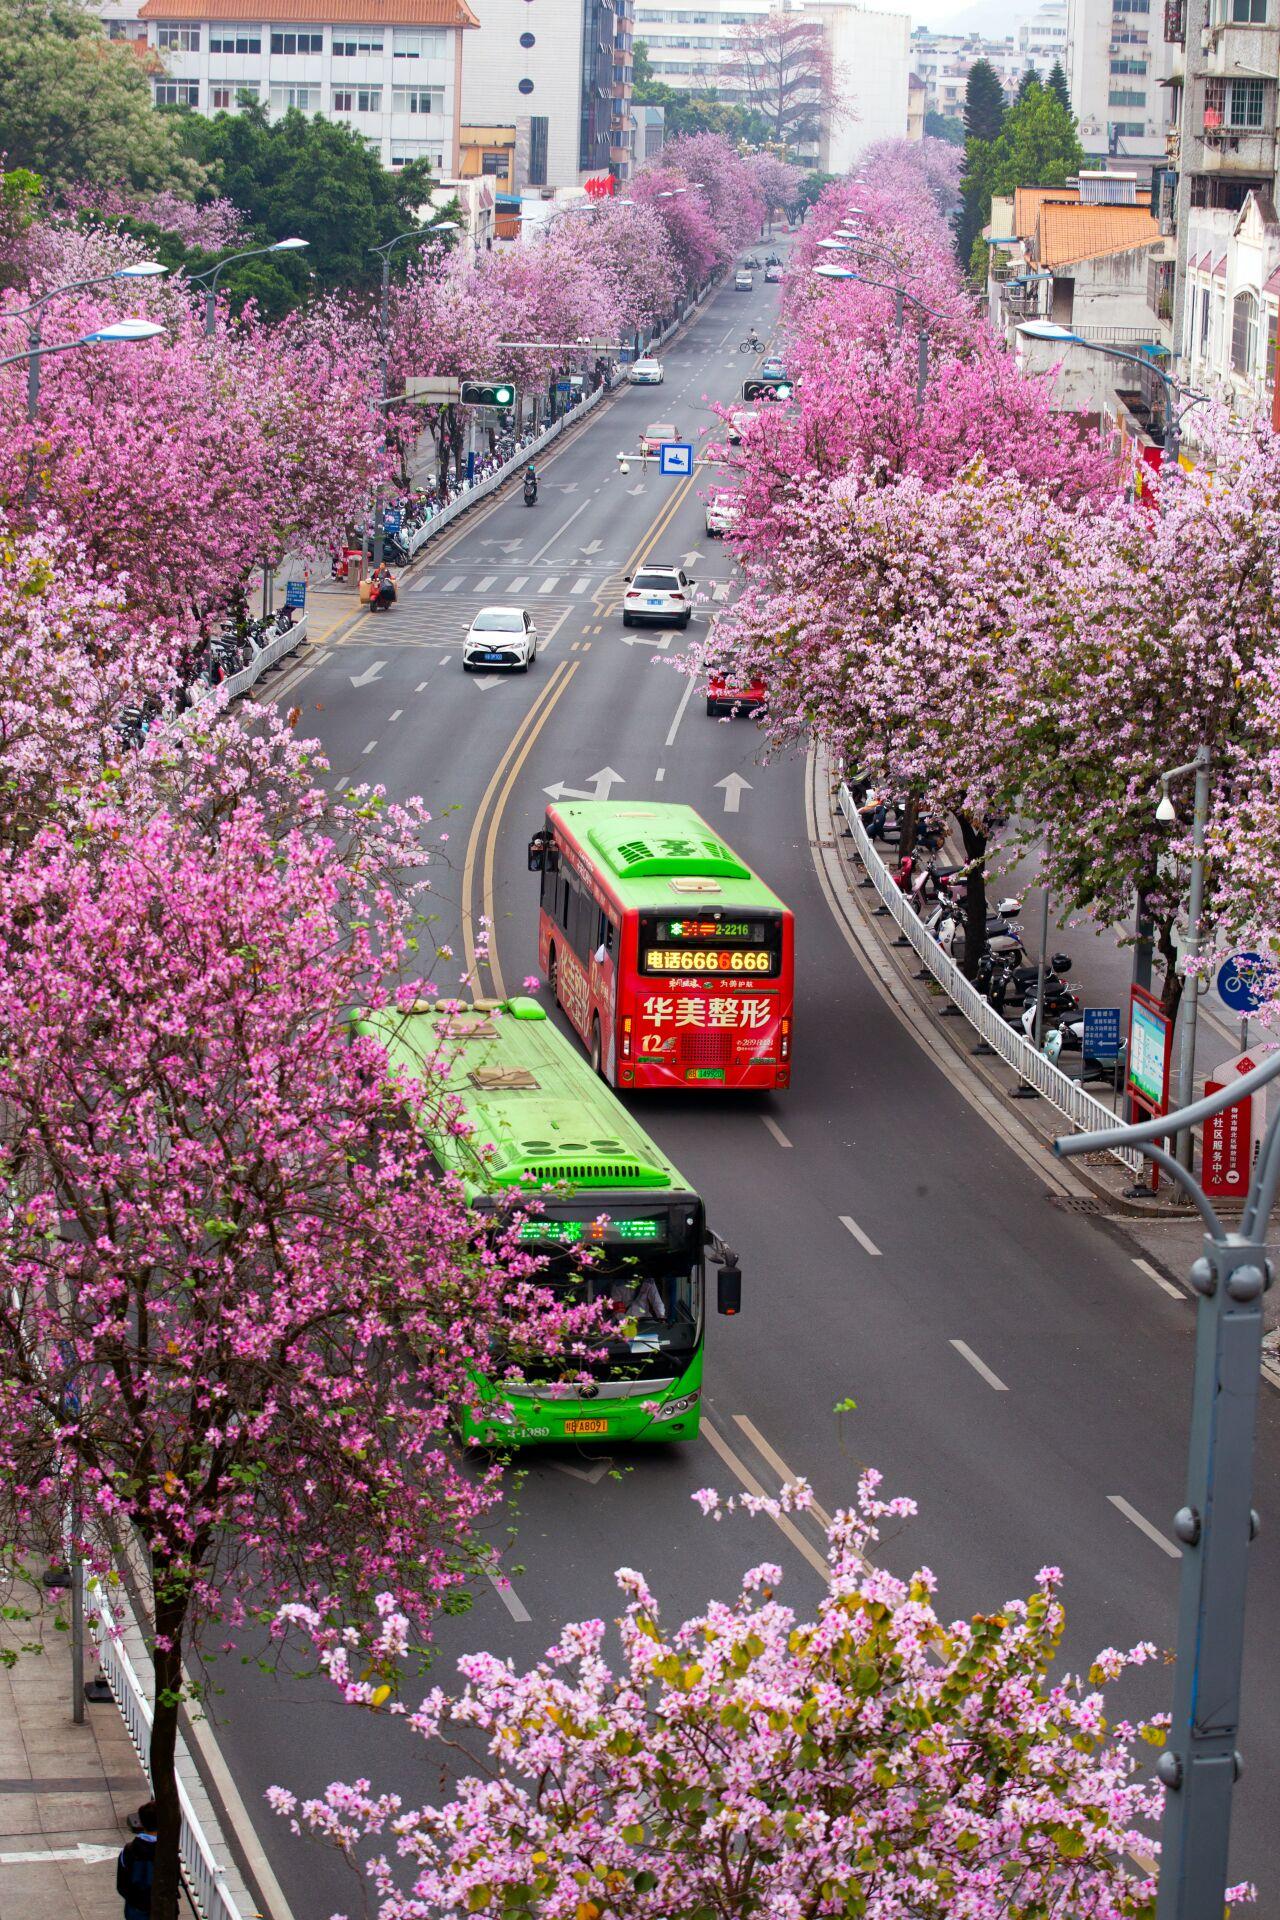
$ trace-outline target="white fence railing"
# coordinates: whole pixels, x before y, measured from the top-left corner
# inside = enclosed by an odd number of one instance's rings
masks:
[[[83,1567],[85,1613],[93,1631],[101,1667],[142,1764],[147,1769],[152,1719],[152,1707],[125,1643],[126,1601],[109,1599],[99,1579]],[[216,1860],[181,1777],[177,1784],[181,1813],[180,1847],[182,1872],[193,1903],[202,1920],[249,1920],[249,1912],[240,1905],[228,1884],[228,1870]]]
[[[197,705],[220,696],[234,698],[246,692],[266,671],[295,650],[305,640],[308,627],[308,616],[304,611],[295,621],[292,627],[273,638],[245,667],[216,686],[202,687],[194,698]]]
[[[1060,1069],[994,1009],[932,937],[890,873],[867,834],[848,786],[841,784],[837,802],[851,832],[863,866],[884,906],[933,978],[987,1044],[1031,1087],[1066,1117],[1075,1132],[1089,1132],[1117,1125],[1116,1114]],[[1114,1148],[1111,1154],[1137,1175],[1146,1165],[1137,1149]]]

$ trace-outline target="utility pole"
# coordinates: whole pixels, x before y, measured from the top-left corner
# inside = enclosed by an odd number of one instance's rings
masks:
[[[1190,1280],[1198,1299],[1186,1502],[1173,1517],[1172,1530],[1183,1548],[1172,1722],[1155,1770],[1166,1788],[1155,1920],[1217,1920],[1225,1906],[1233,1790],[1243,1765],[1238,1751],[1248,1552],[1259,1525],[1252,1503],[1254,1431],[1262,1354],[1263,1300],[1273,1276],[1266,1252],[1270,1216],[1280,1184],[1280,1112],[1272,1120],[1257,1158],[1238,1233],[1227,1231],[1194,1176],[1161,1145],[1261,1089],[1280,1075],[1280,1051],[1230,1086],[1169,1114],[1136,1124],[1056,1140],[1054,1152],[1067,1158],[1119,1146],[1137,1146],[1181,1187],[1205,1222],[1204,1254],[1191,1267]]]

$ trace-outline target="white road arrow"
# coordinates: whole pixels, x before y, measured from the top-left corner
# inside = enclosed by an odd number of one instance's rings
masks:
[[[544,788],[544,792],[555,801],[569,799],[592,800],[607,800],[613,784],[625,784],[624,777],[610,766],[587,777],[594,783],[594,791],[574,789],[561,781]]]
[[[605,1458],[588,1470],[568,1463],[557,1461],[551,1463],[556,1471],[591,1485],[597,1484],[610,1470],[613,1464],[611,1458]]]
[[[362,688],[376,681],[380,676],[387,663],[384,659],[375,661],[358,676],[349,676],[351,686],[356,689]]]
[[[487,546],[494,545],[499,546],[505,553],[512,553],[523,545],[523,538],[514,538],[506,540],[485,539],[478,543]]]
[[[578,483],[565,483],[560,486],[560,491],[566,494],[571,493],[577,490]]]
[[[642,481],[627,490],[629,496],[636,496],[642,494],[646,489],[645,483]]]
[[[590,556],[600,551],[603,544],[598,538],[587,545],[582,547],[580,550],[585,556]]]
[[[687,566],[695,564],[702,556],[702,549],[694,549],[687,552],[682,556],[683,564]]]
[[[84,1864],[99,1864],[116,1858],[120,1850],[118,1846],[104,1846],[81,1842],[76,1847],[33,1851],[0,1852],[0,1866],[15,1864],[38,1864],[68,1861]]]
[[[625,634],[621,636],[623,644],[629,647],[643,646],[660,650],[665,652],[671,645],[674,636],[669,630],[655,635],[641,635]]]
[[[724,812],[729,813],[737,813],[740,809],[741,796],[744,791],[751,790],[751,784],[740,774],[733,772],[714,784],[719,788],[724,789]]]
[[[495,675],[473,677],[472,683],[475,688],[482,691],[499,684],[501,676]]]

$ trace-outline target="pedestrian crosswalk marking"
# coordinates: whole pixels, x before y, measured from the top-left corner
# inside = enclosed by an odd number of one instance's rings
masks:
[[[723,583],[716,583],[713,590],[713,599],[717,602],[721,602],[728,598],[729,590],[729,584]]]
[[[494,583],[497,576],[490,574],[480,579],[476,584],[476,592],[482,592],[487,591]]]
[[[513,593],[519,592],[527,583],[528,579],[528,575],[519,575],[511,581],[509,590]]]
[[[453,577],[442,585],[440,591],[443,593],[454,593],[465,581],[466,575],[460,575]]]
[[[539,595],[546,595],[552,592],[558,584],[559,576],[554,574],[541,583],[538,588]]]
[[[417,593],[423,591],[433,582],[436,577],[435,573],[426,573],[410,584],[409,591]]]
[[[589,587],[591,583],[589,577],[583,576],[574,581],[570,589],[571,592],[576,595],[584,593]]]

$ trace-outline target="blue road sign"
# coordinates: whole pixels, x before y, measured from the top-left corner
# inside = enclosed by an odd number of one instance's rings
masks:
[[[1117,1058],[1120,1051],[1120,1034],[1121,1012],[1120,1008],[1085,1008],[1083,1015],[1083,1052],[1086,1057],[1100,1060]]]
[[[1242,1015],[1251,1013],[1261,1006],[1266,999],[1270,969],[1259,954],[1252,952],[1240,952],[1231,956],[1219,969],[1216,985],[1219,996],[1232,1011]]]
[[[573,390],[573,383],[571,379],[565,378],[556,381],[555,386],[557,392],[561,394],[570,394]]]
[[[693,474],[693,449],[690,443],[673,442],[660,445],[659,449],[660,465],[660,474],[666,476],[684,477]]]
[[[306,581],[299,578],[285,582],[285,607],[303,609],[306,603]]]
[[[394,536],[400,532],[402,521],[402,515],[399,509],[385,509],[383,515],[383,532]]]

